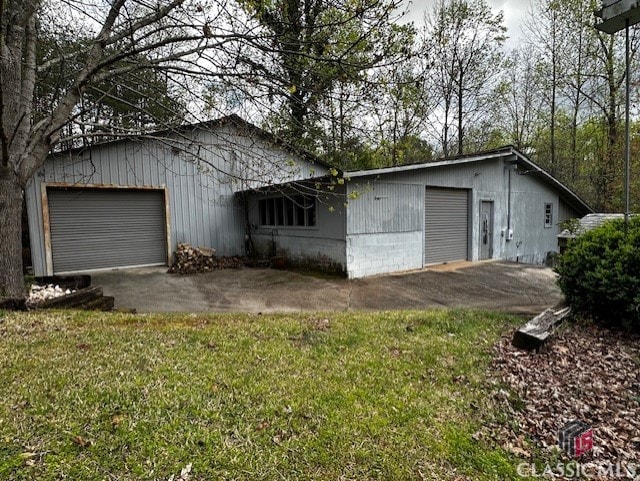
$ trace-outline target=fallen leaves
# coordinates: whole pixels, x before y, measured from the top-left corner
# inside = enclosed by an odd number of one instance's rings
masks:
[[[495,378],[494,402],[498,404],[500,411],[507,414],[510,419],[509,427],[490,426],[481,434],[493,438],[509,451],[521,457],[529,457],[534,447],[550,454],[556,447],[558,430],[567,422],[576,419],[592,425],[594,433],[594,450],[580,459],[581,463],[601,466],[606,463],[639,463],[640,457],[640,340],[595,327],[571,326],[558,332],[545,351],[538,354],[518,350],[511,345],[509,336],[504,336],[496,346],[493,367]]]
[[[84,437],[79,435],[76,435],[71,438],[72,442],[82,448],[87,448],[92,446],[94,442]]]
[[[178,477],[174,476],[176,475],[171,475],[168,479],[168,481],[189,481],[191,478],[192,464],[190,463],[183,468],[182,468],[180,473]]]

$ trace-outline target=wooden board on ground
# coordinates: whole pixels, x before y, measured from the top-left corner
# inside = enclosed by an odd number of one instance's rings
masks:
[[[546,343],[556,327],[570,314],[570,307],[557,307],[547,309],[526,324],[515,332],[512,341],[513,346],[520,349],[533,350],[538,350]]]

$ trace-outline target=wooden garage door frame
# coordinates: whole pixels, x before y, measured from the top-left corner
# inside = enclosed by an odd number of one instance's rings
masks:
[[[49,204],[48,195],[48,189],[108,190],[149,191],[161,192],[163,197],[164,207],[166,246],[166,260],[167,266],[170,262],[171,256],[171,231],[169,201],[169,194],[167,186],[127,186],[112,184],[87,184],[67,183],[52,182],[41,184],[41,194],[45,251],[46,267],[46,275],[54,275],[52,241]]]
[[[450,262],[456,260],[470,260],[471,244],[471,236],[472,230],[471,219],[472,215],[471,194],[471,189],[461,188],[452,188],[426,185],[425,188],[424,206],[425,206],[423,222],[424,222],[423,249],[423,266],[432,265],[440,263]],[[427,224],[426,220],[428,215],[427,208],[427,196],[429,191],[451,192],[452,191],[466,194],[466,236],[465,241],[466,251],[466,255],[465,259],[436,260],[432,262],[427,260]]]

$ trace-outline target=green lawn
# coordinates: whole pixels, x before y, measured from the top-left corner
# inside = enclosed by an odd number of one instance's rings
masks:
[[[498,314],[469,311],[430,311],[424,312],[274,315],[132,315],[73,312],[5,313],[0,326],[0,479],[75,480],[166,480],[192,465],[184,479],[294,480],[515,479],[517,460],[501,449],[473,440],[486,415],[492,416],[486,379],[491,345],[514,320]]]

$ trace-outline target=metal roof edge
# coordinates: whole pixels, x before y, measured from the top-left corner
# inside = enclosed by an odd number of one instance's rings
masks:
[[[563,198],[582,215],[594,212],[592,208],[579,196],[569,188],[545,170],[540,167],[527,156],[513,145],[508,145],[492,150],[439,161],[399,166],[355,171],[346,171],[343,175],[348,178],[355,178],[388,174],[423,169],[452,166],[511,156],[515,156],[516,161],[537,174],[545,181],[558,190]]]
[[[563,194],[564,194],[564,200],[577,210],[581,216],[591,213],[595,211],[576,193],[548,172],[536,164],[523,153],[515,147],[511,146],[511,150],[518,160],[520,162],[529,167],[544,180],[553,186]]]
[[[329,169],[334,167],[306,150],[296,147],[278,136],[263,129],[247,121],[236,114],[231,114],[215,119],[187,124],[183,124],[168,128],[161,129],[139,134],[125,135],[93,144],[81,147],[77,147],[56,152],[49,153],[48,157],[53,158],[62,156],[75,155],[79,154],[89,149],[112,145],[129,141],[153,140],[161,138],[169,134],[178,134],[183,135],[188,132],[211,129],[220,126],[230,124],[240,129],[245,129],[274,144],[292,153],[313,164],[317,164]],[[341,175],[343,171],[336,169]]]
[[[491,151],[453,158],[445,159],[438,161],[402,165],[400,166],[361,170],[357,171],[345,171],[343,176],[351,178],[360,177],[415,170],[463,164],[491,159],[499,158],[512,153],[504,148]]]

